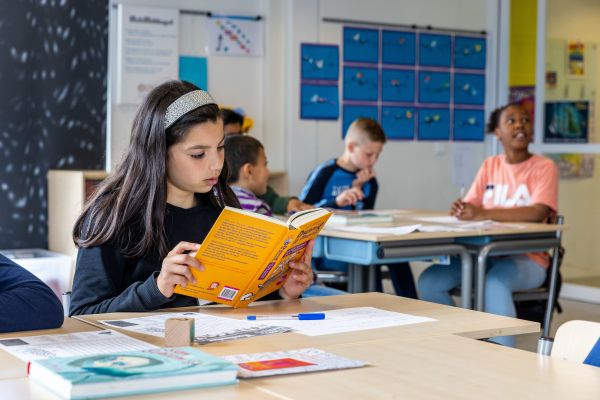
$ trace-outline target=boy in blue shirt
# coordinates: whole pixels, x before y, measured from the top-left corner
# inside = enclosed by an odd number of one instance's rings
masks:
[[[378,188],[378,184],[374,167],[387,139],[383,130],[376,121],[366,118],[359,118],[350,125],[346,134],[344,152],[339,158],[326,161],[317,167],[310,175],[300,195],[301,201],[323,207],[350,210],[369,210],[374,208]],[[389,265],[390,276],[396,292],[400,296],[416,298],[416,291],[413,277],[408,262]]]
[[[0,253],[0,332],[11,332],[42,329],[50,329],[62,326],[64,315],[62,306],[58,298],[49,287],[32,274]]]

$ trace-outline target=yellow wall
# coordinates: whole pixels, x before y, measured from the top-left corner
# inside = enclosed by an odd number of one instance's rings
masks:
[[[509,86],[535,86],[536,57],[537,0],[511,0],[510,13],[510,44]]]

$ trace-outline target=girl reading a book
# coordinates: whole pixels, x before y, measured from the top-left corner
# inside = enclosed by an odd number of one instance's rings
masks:
[[[530,153],[529,147],[533,134],[530,118],[526,110],[518,104],[509,104],[492,112],[488,125],[488,132],[494,133],[503,146],[504,154],[493,156],[485,160],[466,196],[455,201],[451,206],[450,214],[462,220],[482,220],[491,219],[504,222],[544,222],[557,213],[558,191],[558,169],[552,160]],[[545,252],[501,257],[491,257],[488,261],[485,288],[484,308],[486,312],[513,317],[517,314],[511,292],[539,287],[544,282],[549,264],[549,255]],[[449,305],[453,304],[449,291],[461,283],[461,266],[458,259],[453,259],[450,265],[433,265],[421,274],[418,286],[421,299]],[[514,336],[494,337],[494,341],[505,345],[514,346],[515,340]]]
[[[71,298],[70,315],[131,311],[147,311],[169,307],[198,306],[198,299],[173,293],[176,284],[184,286],[195,280],[189,268],[205,269],[192,254],[197,250],[224,206],[239,206],[234,194],[225,183],[228,173],[223,151],[224,133],[220,110],[208,93],[187,82],[171,81],[156,87],[145,99],[134,119],[130,143],[120,164],[99,186],[75,224],[73,238],[79,248]],[[290,264],[293,272],[280,290],[262,299],[298,298],[313,281],[311,265],[312,242],[308,247],[302,261]]]

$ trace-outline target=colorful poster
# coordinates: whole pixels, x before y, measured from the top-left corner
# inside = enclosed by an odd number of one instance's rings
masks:
[[[300,119],[338,119],[339,115],[339,104],[338,85],[327,85],[301,84],[301,102]]]
[[[418,136],[419,140],[431,140],[448,141],[450,137],[449,109],[418,109]]]
[[[450,101],[450,73],[446,72],[437,72],[421,71],[419,74],[419,102],[424,103],[439,103],[448,104]]]
[[[379,31],[375,29],[369,29],[344,27],[343,33],[344,53],[344,61],[349,62],[355,62],[378,63],[379,59]]]
[[[339,49],[337,45],[309,44],[301,43],[301,80],[333,80],[337,81],[339,77]]]
[[[557,163],[559,170],[560,178],[572,179],[575,178],[592,178],[594,174],[595,160],[595,154],[548,154],[546,155]]]
[[[585,73],[585,47],[584,43],[580,42],[568,42],[567,54],[568,74],[572,77],[583,77]]]
[[[207,57],[179,56],[179,79],[190,82],[204,90],[208,90],[207,61]]]
[[[451,67],[451,39],[450,35],[426,34],[421,34],[419,37],[419,63],[424,66],[447,67]]]
[[[414,139],[416,114],[414,107],[382,107],[381,125],[386,135],[389,139],[397,139],[410,140]]]
[[[387,69],[382,70],[382,101],[403,102],[414,102],[415,98],[415,75],[414,71],[407,70]]]
[[[454,64],[455,68],[474,69],[485,69],[486,63],[486,38],[459,37],[455,37],[454,54]]]
[[[383,46],[382,47],[382,60],[384,64],[409,65],[415,66],[416,56],[416,34],[411,32],[407,32],[383,30],[382,37]]]
[[[485,75],[481,74],[462,74],[456,73],[454,76],[454,100],[455,104],[484,105],[485,99]]]
[[[342,138],[344,138],[348,128],[353,121],[359,118],[370,118],[378,121],[378,111],[377,107],[372,106],[352,105],[344,105],[343,110]]]
[[[208,52],[212,55],[245,56],[250,56],[257,57],[263,55],[263,21],[255,17],[241,16],[223,16],[213,15],[207,19]]]
[[[544,143],[588,143],[589,102],[585,101],[581,101],[567,102],[547,102],[545,105],[545,118]]]
[[[458,109],[454,109],[453,118],[453,140],[458,141],[483,141],[484,139],[485,123],[484,110]]]
[[[139,104],[154,87],[166,81],[175,79],[179,76],[178,72],[179,62],[179,10],[172,8],[142,7],[119,4],[118,9],[117,46],[117,104]]]
[[[344,92],[342,97],[346,100],[365,100],[378,101],[378,70],[375,68],[345,67],[343,73],[344,84],[343,87]]]

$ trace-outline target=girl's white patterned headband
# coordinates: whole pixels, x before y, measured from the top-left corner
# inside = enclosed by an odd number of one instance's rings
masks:
[[[196,90],[191,92],[190,92],[183,95],[177,99],[167,107],[165,118],[165,129],[167,129],[183,116],[191,111],[208,104],[216,104],[212,97],[205,91],[201,90]]]

